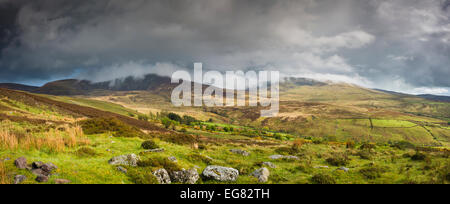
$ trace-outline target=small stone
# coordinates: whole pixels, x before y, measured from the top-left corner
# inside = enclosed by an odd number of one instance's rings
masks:
[[[70,180],[62,179],[56,179],[55,182],[57,184],[68,184],[72,182]]]
[[[15,163],[16,167],[20,169],[26,169],[28,167],[26,158],[25,157],[21,157],[17,159],[16,158]]]
[[[154,172],[153,173],[153,174],[157,179],[160,184],[170,184],[171,182],[170,177],[168,173],[165,169],[159,169]]]
[[[163,148],[156,148],[158,149],[153,149],[142,151],[145,153],[154,152],[152,153],[163,152],[166,150]]]
[[[127,169],[121,166],[118,166],[117,169],[119,171],[126,174],[127,173]]]
[[[45,171],[41,169],[32,169],[31,171],[34,175],[39,176],[41,175],[48,176],[50,175],[50,172]]]
[[[173,156],[167,158],[169,159],[169,160],[173,162],[177,162],[177,158]]]
[[[252,177],[253,176],[257,178],[258,178],[258,182],[263,183],[267,182],[268,180],[269,174],[270,176],[270,172],[267,168],[263,167],[264,168],[261,168],[257,170],[256,170],[252,173]]]
[[[41,166],[41,170],[49,174],[51,174],[51,172],[55,169],[57,169],[56,165],[55,165],[51,163],[46,163],[48,164],[44,164]]]
[[[49,181],[48,180],[48,176],[42,175],[38,175],[36,179],[36,181],[41,183]]]
[[[317,166],[313,168],[320,169],[329,169],[329,166]]]
[[[12,159],[9,158],[5,158],[4,161],[8,161]]]
[[[22,175],[16,175],[14,178],[14,184],[19,184],[26,180],[28,178],[26,176]]]
[[[276,165],[271,162],[264,162],[263,161],[262,166],[267,166],[271,168],[276,168]]]
[[[284,159],[294,160],[298,160],[300,159],[296,156],[291,156],[277,155],[273,155],[268,158],[275,160]]]
[[[347,172],[351,169],[345,167],[341,167],[336,170],[338,170],[346,172]]]
[[[251,154],[248,152],[243,150],[237,149],[231,149],[230,152],[237,154],[239,154],[244,156],[248,156]]]

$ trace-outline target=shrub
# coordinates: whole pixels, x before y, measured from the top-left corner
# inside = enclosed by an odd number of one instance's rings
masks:
[[[129,179],[136,184],[159,184],[158,180],[157,179],[152,173],[152,171],[139,171],[135,169],[128,169],[127,175],[131,178]]]
[[[344,166],[348,164],[350,160],[347,155],[348,154],[342,153],[335,153],[330,157],[326,159],[327,163],[334,166]]]
[[[146,115],[139,115],[138,118],[139,120],[148,121],[149,119],[150,118]]]
[[[411,156],[411,160],[416,161],[425,161],[423,160],[427,159],[427,155],[418,151],[413,155]]]
[[[82,157],[95,156],[97,155],[97,153],[94,149],[87,147],[83,147],[79,149],[78,149],[75,154],[78,156]]]
[[[182,120],[181,116],[175,113],[170,113],[166,116],[171,120],[176,121],[180,123],[182,122]]]
[[[204,163],[208,165],[212,164],[212,160],[213,161],[211,158],[201,154],[196,153],[188,155],[188,160],[192,162],[200,162]]]
[[[375,179],[381,177],[382,174],[386,172],[386,169],[382,167],[378,166],[370,166],[372,167],[367,167],[362,169],[359,171],[362,175],[368,179]]]
[[[367,160],[371,160],[372,156],[372,155],[369,151],[363,150],[364,151],[360,151],[359,150],[358,155],[361,159]]]
[[[349,142],[346,142],[346,147],[347,149],[351,149],[355,148],[355,142],[351,141],[347,141]]]
[[[163,124],[166,129],[167,129],[172,125],[174,121],[173,121],[166,117],[165,117],[161,119],[161,123]]]
[[[396,144],[390,145],[393,147],[401,150],[410,149],[415,149],[416,147],[415,145],[407,141],[401,141],[399,142],[394,143]]]
[[[315,175],[311,178],[311,182],[315,184],[336,184],[336,181],[331,175],[320,173]]]
[[[141,145],[142,148],[145,149],[156,149],[160,147],[152,140],[146,140],[148,141],[144,141]]]
[[[172,161],[167,158],[159,157],[154,157],[156,158],[151,158],[144,160],[138,161],[137,165],[140,167],[154,167],[156,171],[156,168],[163,168],[169,172],[180,171],[181,171],[181,167],[176,163]]]
[[[85,134],[103,134],[109,132],[114,132],[114,136],[119,137],[145,137],[145,134],[137,128],[133,126],[131,126],[115,118],[92,118],[94,119],[89,119],[81,122],[81,126]]]
[[[360,148],[362,150],[369,150],[369,151],[373,149],[375,149],[376,145],[372,143],[365,143],[361,145]]]

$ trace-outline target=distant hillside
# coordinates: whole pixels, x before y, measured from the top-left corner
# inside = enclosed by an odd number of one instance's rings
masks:
[[[0,88],[4,88],[8,89],[24,91],[32,92],[39,88],[39,87],[34,86],[30,86],[21,84],[11,83],[0,83]]]
[[[441,96],[435,95],[426,94],[422,95],[418,95],[418,96],[423,98],[426,99],[435,101],[446,102],[450,102],[450,97],[448,96]]]

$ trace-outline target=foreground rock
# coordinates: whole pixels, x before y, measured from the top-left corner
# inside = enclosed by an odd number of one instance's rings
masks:
[[[269,157],[271,159],[276,160],[283,159],[294,160],[298,160],[300,159],[296,156],[292,156],[278,155],[273,155]]]
[[[26,180],[28,178],[26,176],[22,175],[16,175],[14,178],[14,184],[19,184]]]
[[[191,168],[193,169],[178,171],[172,172],[171,175],[172,182],[188,184],[195,184],[199,178],[199,175],[196,169],[195,168]]]
[[[239,171],[235,169],[227,167],[217,166],[213,165],[205,168],[202,173],[203,176],[208,179],[213,179],[219,181],[236,181],[239,175]]]
[[[159,169],[154,172],[153,173],[153,174],[157,179],[160,184],[170,184],[171,182],[170,176],[169,176],[168,172],[164,169]]]
[[[263,167],[264,168],[261,168],[257,170],[255,170],[252,174],[252,176],[256,177],[257,179],[258,177],[258,182],[263,183],[267,182],[270,174],[270,172],[267,168]]]
[[[123,155],[115,157],[109,160],[109,164],[114,165],[118,165],[133,166],[137,166],[137,162],[141,159],[136,155],[134,154],[130,154],[128,155]]]
[[[231,149],[230,152],[237,154],[239,154],[244,156],[248,156],[251,154],[248,152],[243,150],[237,149]]]
[[[276,168],[276,165],[271,162],[264,162],[263,161],[262,166],[267,166],[271,168]]]
[[[38,175],[36,179],[36,181],[41,183],[49,181],[48,180],[48,176],[42,175]]]
[[[62,179],[56,179],[55,182],[57,184],[68,184],[72,182],[70,180]]]
[[[26,158],[25,157],[21,157],[15,160],[15,166],[20,169],[26,169],[28,167]]]

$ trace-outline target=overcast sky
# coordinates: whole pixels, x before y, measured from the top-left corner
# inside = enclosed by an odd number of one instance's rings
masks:
[[[203,62],[206,69],[225,71],[230,70],[279,70],[284,74],[326,80],[342,81],[367,87],[412,93],[429,93],[450,96],[450,0],[285,0],[281,1],[247,0],[135,0],[131,1],[117,0],[0,0],[0,82],[15,82],[38,84],[60,78],[76,78],[100,81],[131,75],[139,76],[149,72],[167,75],[178,69],[192,69],[194,62]]]

